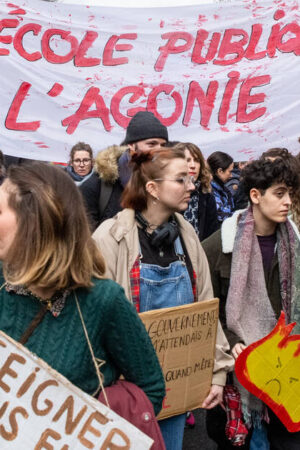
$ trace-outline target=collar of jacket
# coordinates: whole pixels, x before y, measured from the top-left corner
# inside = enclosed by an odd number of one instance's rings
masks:
[[[104,150],[99,152],[98,153],[95,159],[94,171],[98,173],[99,177],[104,180],[102,181],[113,183],[119,178],[118,161],[121,155],[127,150],[127,146],[119,146],[115,145],[111,146]]]
[[[135,214],[135,210],[126,208],[113,217],[114,223],[111,228],[110,232],[111,234],[117,242],[119,242],[130,232],[131,232],[136,225]]]
[[[222,251],[224,254],[233,252],[234,243],[240,214],[244,212],[246,209],[236,210],[232,216],[224,220],[221,226],[221,231]],[[288,219],[292,226],[299,240],[300,238],[299,231],[295,223],[289,218]]]
[[[135,217],[135,211],[132,209],[124,209],[115,216],[112,220],[115,221],[111,228],[110,232],[117,242],[120,242],[128,233],[132,232],[135,227],[137,227],[137,223]],[[179,227],[180,233],[183,232],[185,236],[185,243],[188,251],[190,245],[191,246],[194,245],[193,241],[187,243],[191,229],[193,229],[191,225],[185,220],[181,214],[175,213],[174,215]],[[191,259],[191,255],[189,255]]]
[[[222,251],[224,253],[232,253],[236,234],[237,230],[237,226],[240,214],[244,211],[246,210],[244,209],[242,210],[238,210],[234,212],[234,214],[230,217],[224,220],[221,226],[221,231]]]
[[[211,184],[214,188],[215,189],[221,192],[224,190],[225,185],[218,177],[214,176],[211,182]]]

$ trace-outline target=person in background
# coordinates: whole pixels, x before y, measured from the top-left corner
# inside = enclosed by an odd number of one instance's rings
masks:
[[[282,159],[289,162],[289,164],[294,164],[294,156],[285,148],[278,147],[274,147],[267,150],[267,151],[263,152],[259,159],[266,159],[272,161],[276,159]],[[249,204],[249,201],[247,193],[245,193],[243,183],[243,172],[241,170],[240,181],[237,192],[234,196],[235,211],[246,208]]]
[[[184,151],[185,156],[188,166],[189,175],[193,177],[195,181],[195,190],[191,192],[191,199],[187,208],[183,214],[185,219],[192,225],[201,241],[208,237],[219,228],[215,199],[213,194],[211,193],[210,174],[206,166],[204,158],[200,149],[194,143],[179,143],[173,149],[179,149]]]
[[[244,189],[248,196],[251,205],[247,209],[235,212],[233,216],[225,220],[219,230],[202,243],[208,259],[215,296],[220,299],[220,319],[231,348],[231,352],[235,360],[245,347],[269,334],[276,324],[281,311],[284,310],[287,323],[296,322],[295,334],[300,332],[300,250],[299,235],[294,224],[288,219],[289,209],[291,205],[290,193],[300,188],[298,174],[287,160],[279,158],[272,161],[262,158],[247,165],[243,171]],[[289,433],[271,410],[242,387],[234,375],[234,382],[241,394],[243,417],[252,433],[251,442],[247,441],[241,448],[245,450],[298,450],[300,446],[300,433]],[[225,412],[219,407],[207,413],[208,435],[218,443],[218,450],[228,450],[236,448],[225,438],[225,427],[226,419]]]
[[[69,163],[65,170],[71,177],[74,181],[78,187],[90,178],[93,172],[93,152],[91,146],[83,142],[79,142],[71,148]]]
[[[261,154],[260,159],[267,159],[271,161],[273,161],[278,158],[285,160],[288,160],[294,157],[292,155],[286,148],[282,147],[273,147],[275,148],[271,148]]]
[[[291,211],[293,220],[297,226],[299,231],[300,231],[300,187],[293,192],[291,197],[292,199]],[[295,165],[295,169],[299,175],[300,177],[300,153],[298,153],[297,157],[296,155],[294,161]]]
[[[117,162],[121,155],[126,151],[126,147],[122,147],[117,145],[112,145],[103,150],[98,153],[95,159],[94,170],[90,178],[79,187],[84,199],[84,201],[91,227],[93,231],[99,226],[102,221],[112,217],[121,210],[120,199],[123,191],[123,187],[120,181]]]
[[[5,160],[3,152],[0,149],[0,186],[3,182],[6,174],[5,161]]]
[[[157,150],[136,152],[132,155],[132,175],[123,193],[122,202],[124,209],[113,218],[103,222],[92,235],[108,263],[106,275],[122,285],[128,298],[140,312],[156,309],[178,306],[212,298],[212,290],[207,261],[196,233],[191,225],[179,214],[187,208],[191,194],[194,189],[193,179],[190,175],[183,150],[172,148],[165,148]],[[226,372],[232,367],[233,359],[226,353],[227,343],[220,325],[217,335],[215,366],[211,389],[203,403],[203,408],[211,408],[222,402],[223,386],[226,379]],[[167,450],[181,450],[186,414],[181,414],[159,422]]]
[[[167,143],[168,139],[168,132],[166,127],[155,117],[153,113],[146,111],[141,111],[133,116],[127,128],[125,138],[121,146],[113,145],[104,150],[99,152],[96,158],[95,172],[88,181],[83,184],[80,189],[84,198],[86,209],[91,222],[92,230],[95,230],[100,223],[106,219],[113,217],[121,208],[120,201],[122,193],[131,175],[132,170],[130,166],[131,156],[137,152],[159,149]]]
[[[160,411],[165,393],[164,381],[159,362],[149,337],[134,308],[126,298],[123,289],[116,283],[104,277],[105,261],[91,236],[81,194],[71,179],[60,167],[36,162],[29,165],[11,166],[4,182],[0,188],[0,259],[3,264],[0,269],[1,286],[0,293],[0,329],[14,339],[18,341],[85,392],[95,396],[99,391],[99,381],[80,316],[82,316],[95,357],[102,362],[101,369],[104,386],[110,386],[122,375],[144,391],[152,403],[156,414]]]
[[[168,142],[168,130],[152,112],[146,111],[140,111],[133,116],[126,130],[126,135],[121,145],[125,145],[129,148],[122,155],[118,161],[119,175],[123,189],[127,184],[132,172],[130,161],[133,154],[141,151],[158,150]]]
[[[225,185],[230,191],[234,199],[238,189],[238,188],[242,169],[246,166],[247,162],[245,161],[241,161],[243,162],[235,162],[234,165],[232,172],[231,177],[225,184]]]
[[[225,218],[229,217],[233,214],[234,208],[234,204],[233,197],[230,191],[226,188],[225,183],[231,178],[231,174],[234,166],[232,157],[226,153],[217,151],[210,155],[207,159],[208,164],[213,177],[211,184],[216,203],[218,220],[220,225]]]

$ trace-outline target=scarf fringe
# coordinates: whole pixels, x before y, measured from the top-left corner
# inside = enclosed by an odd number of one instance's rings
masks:
[[[269,423],[269,417],[267,408],[264,406],[262,411],[258,411],[254,410],[250,411],[246,403],[242,403],[242,410],[244,422],[248,429],[252,427],[257,429],[261,429],[262,427],[262,423],[263,421],[267,423]]]

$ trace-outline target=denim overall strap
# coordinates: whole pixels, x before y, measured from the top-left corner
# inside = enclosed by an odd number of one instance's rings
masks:
[[[175,251],[177,256],[182,256],[184,261],[185,257],[181,242],[179,236],[178,236],[175,241],[174,244]]]
[[[179,259],[168,266],[164,267],[152,264],[146,264],[141,262],[140,267],[140,312],[144,311],[169,307],[174,307],[194,302],[192,285],[188,271],[185,262],[185,257],[179,236],[174,243],[175,252]],[[166,445],[166,450],[181,450],[182,446],[186,414],[181,414],[158,422]]]
[[[169,266],[165,267],[153,264],[148,264],[141,262],[140,267],[140,312],[156,309],[183,305],[194,302],[194,297],[191,280],[184,260],[184,254],[179,236],[174,243],[176,253],[179,257],[179,260],[172,262]]]
[[[185,261],[185,256],[179,236],[178,236],[174,243],[176,255],[178,255],[180,260]],[[193,297],[193,301],[197,301],[197,296],[196,277],[196,273],[194,269],[193,272],[192,285]]]

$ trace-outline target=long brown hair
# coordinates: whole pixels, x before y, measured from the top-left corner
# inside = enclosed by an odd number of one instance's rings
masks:
[[[11,184],[9,191],[8,205],[15,211],[17,219],[17,231],[14,241],[10,247],[3,266],[5,279],[9,282],[16,285],[36,286],[42,288],[51,288],[60,289],[93,286],[92,277],[101,278],[105,270],[105,264],[102,256],[91,236],[82,198],[78,189],[71,178],[60,168],[40,162],[18,166],[11,166],[8,171],[8,179]]]
[[[196,181],[199,180],[201,184],[200,189],[205,193],[211,192],[211,175],[209,170],[207,167],[205,160],[201,151],[199,147],[196,145],[192,143],[186,142],[188,143],[178,143],[174,148],[174,149],[178,149],[183,151],[186,149],[188,150],[196,161],[200,163],[200,170],[198,178]]]
[[[132,175],[123,192],[121,204],[123,208],[130,208],[136,211],[142,211],[147,208],[147,203],[148,195],[146,189],[146,185],[148,181],[163,177],[164,170],[171,160],[178,158],[185,159],[185,156],[183,151],[179,149],[164,147],[158,150],[142,151],[133,154],[131,160],[133,171]]]

